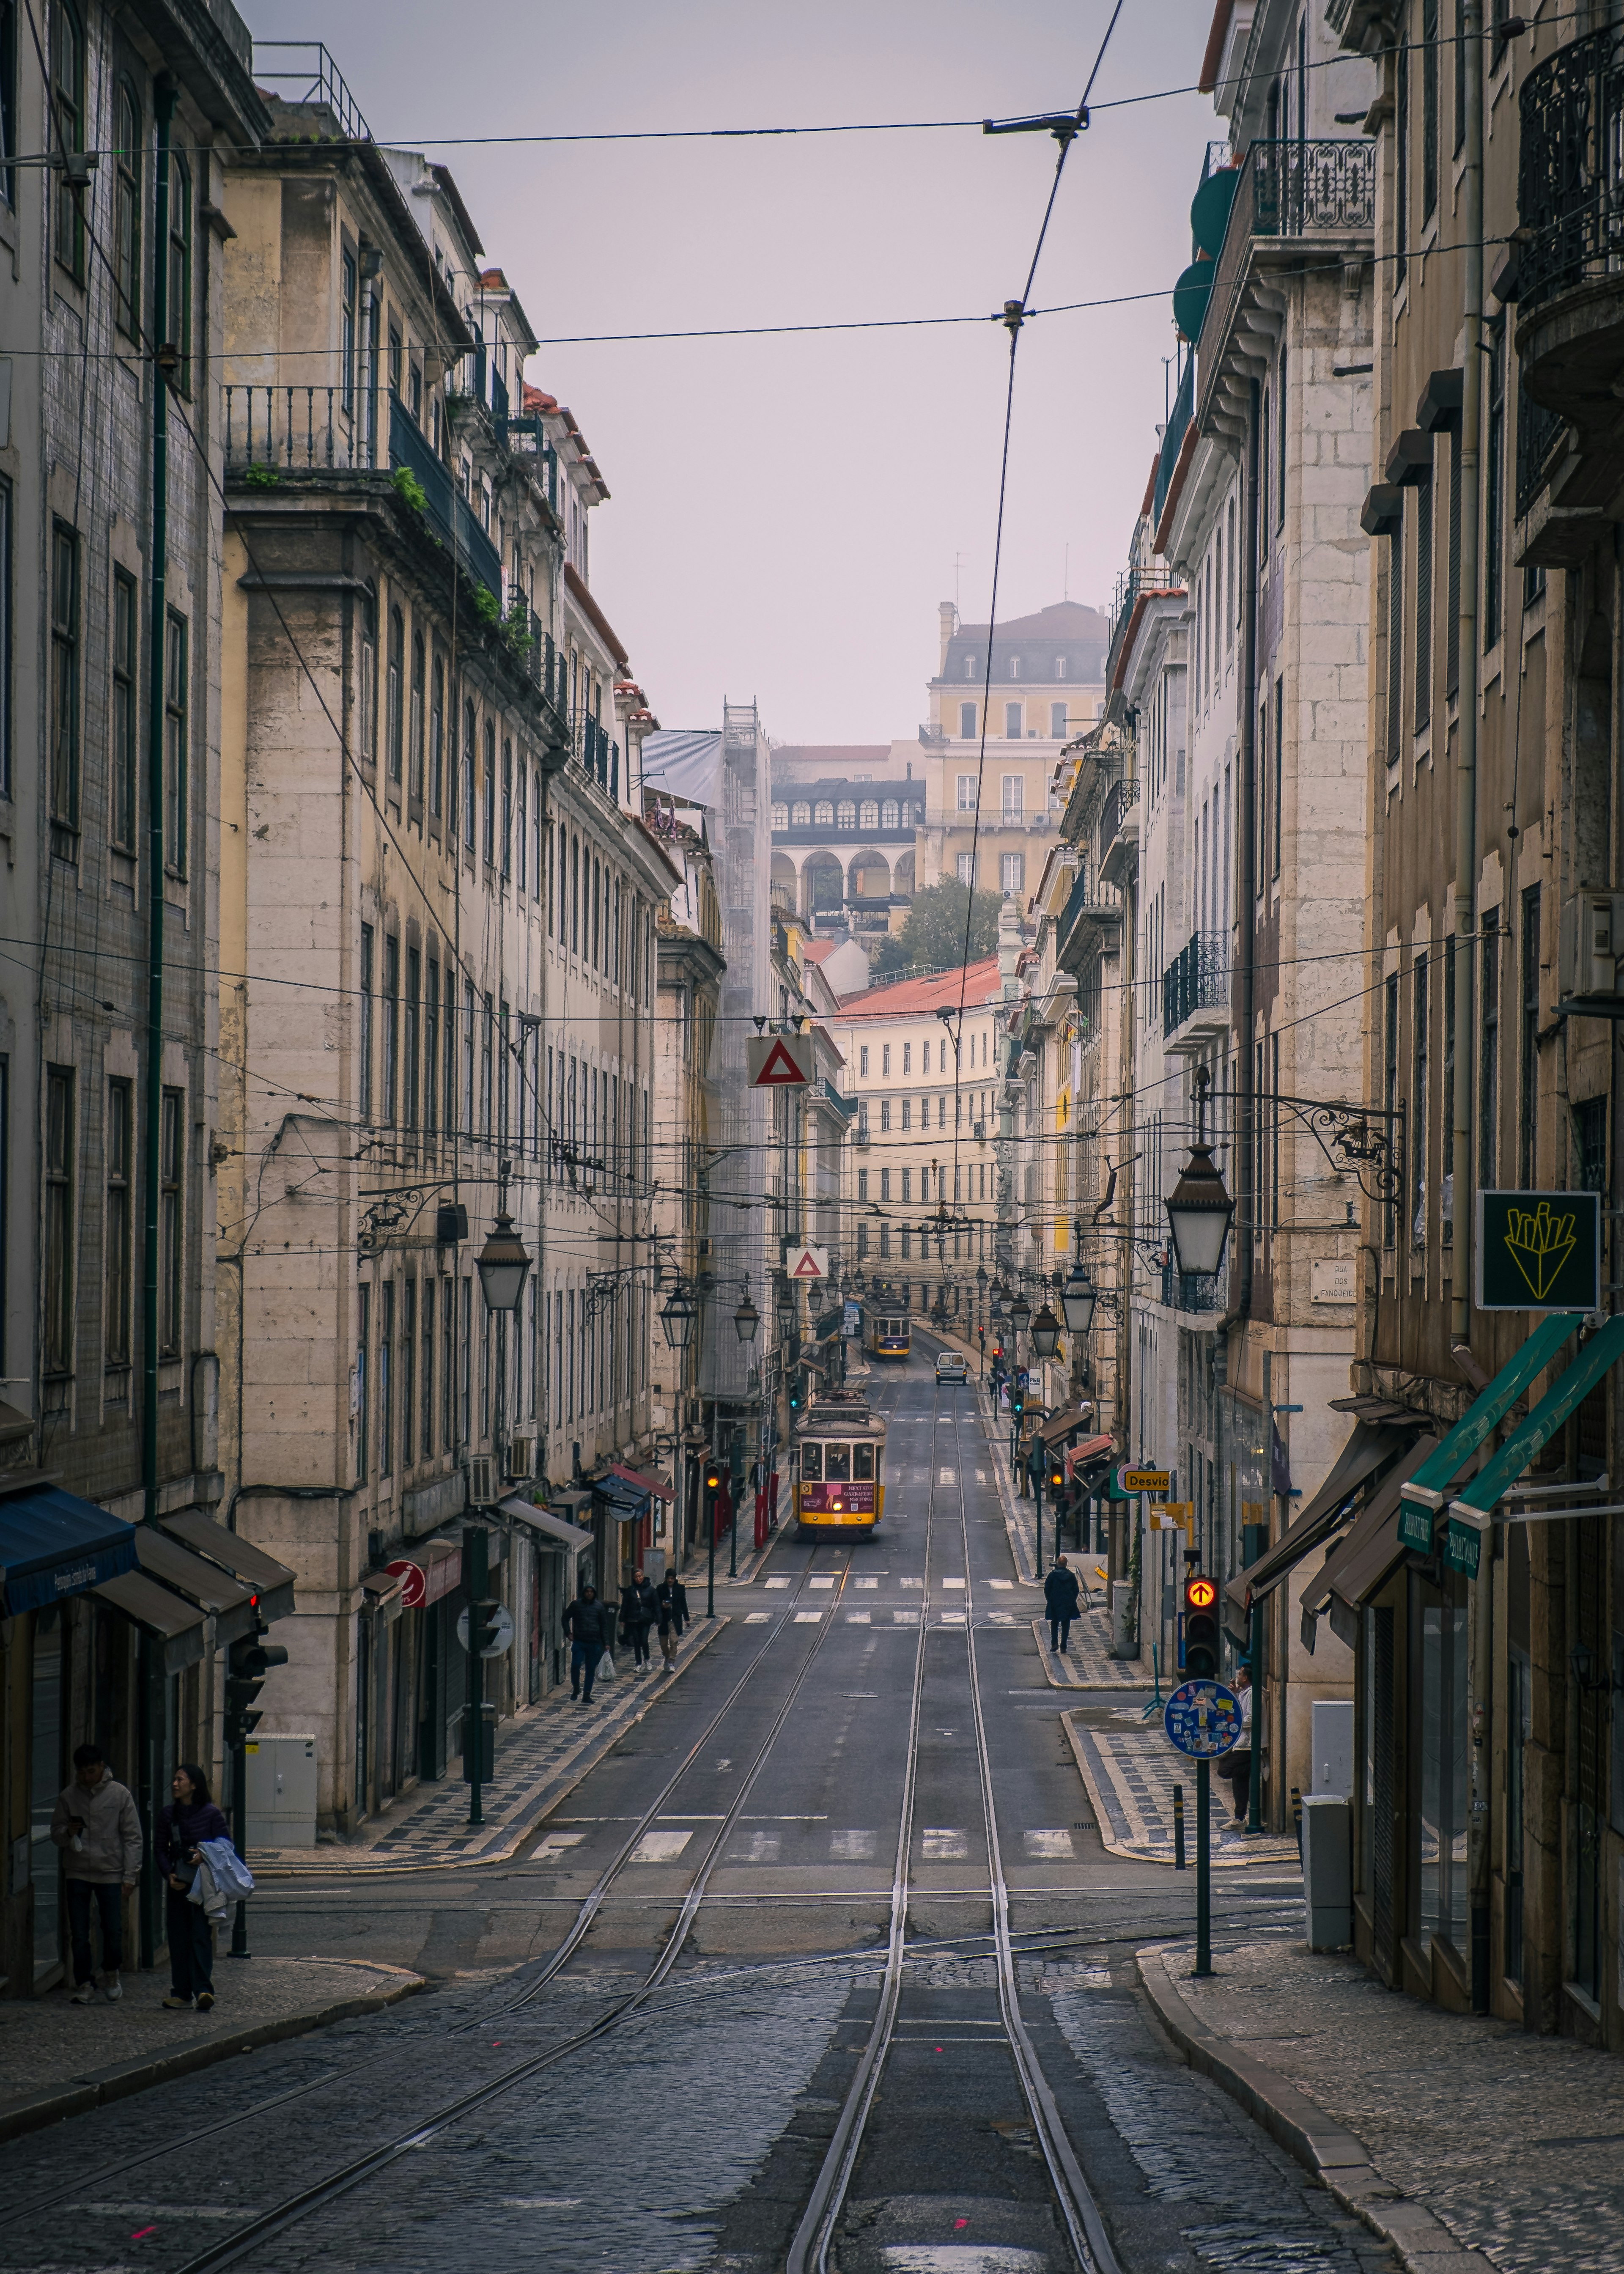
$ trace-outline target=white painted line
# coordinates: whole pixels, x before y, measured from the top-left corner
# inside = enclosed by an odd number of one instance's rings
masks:
[[[1008,1591],[1013,1589],[1014,1582],[1008,1579],[993,1578],[988,1584],[994,1589]]]
[[[831,1836],[831,1856],[838,1860],[858,1861],[873,1859],[876,1852],[876,1834],[872,1829],[847,1829],[835,1832]]]
[[[896,1610],[892,1615],[894,1623],[899,1625],[914,1625],[920,1623],[921,1615],[918,1611],[909,1610]]]
[[[963,1577],[945,1577],[943,1582],[944,1586],[950,1589],[964,1589],[966,1583]]]
[[[658,1864],[676,1860],[693,1836],[691,1830],[651,1831],[644,1834],[628,1860],[632,1864]]]
[[[968,1854],[967,1834],[960,1829],[927,1827],[921,1831],[921,1849],[923,1859],[937,1861],[966,1859]]]
[[[922,1578],[915,1577],[904,1577],[899,1583],[905,1587],[921,1587],[923,1584]]]
[[[978,1468],[974,1472],[976,1482],[985,1484],[987,1480],[986,1472]]]
[[[816,1590],[831,1590],[836,1585],[836,1579],[834,1576],[820,1577],[814,1576],[809,1581],[809,1587]]]
[[[858,1577],[853,1584],[857,1589],[871,1590],[877,1589],[879,1580],[874,1577]]]
[[[583,1842],[587,1835],[583,1832],[553,1832],[546,1835],[534,1852],[530,1861],[545,1861]]]
[[[956,1472],[951,1465],[942,1465],[938,1472],[938,1482],[950,1483],[955,1480]]]
[[[1046,1860],[1070,1861],[1074,1859],[1075,1851],[1071,1832],[1065,1829],[1026,1829],[1023,1834],[1025,1852],[1029,1857]]]
[[[847,1623],[872,1623],[872,1614],[867,1609],[848,1612],[846,1615]]]
[[[769,1623],[773,1615],[765,1611],[746,1613],[745,1623]]]
[[[1034,2252],[1004,2246],[910,2245],[885,2247],[882,2254],[883,2265],[894,2274],[1042,2274],[1050,2262]]]
[[[820,1623],[823,1615],[823,1611],[803,1611],[794,1614],[794,1623]]]
[[[965,1612],[946,1611],[939,1615],[939,1623],[943,1625],[964,1625],[967,1623],[967,1615]]]
[[[792,1584],[788,1576],[770,1577],[763,1583],[768,1589],[788,1588]]]
[[[987,1615],[987,1623],[993,1627],[1012,1627],[1019,1623],[1015,1614],[994,1611]]]
[[[777,1861],[779,1853],[780,1840],[778,1834],[757,1830],[749,1834],[741,1841],[729,1848],[728,1862],[766,1863]]]
[[[582,2199],[560,2196],[540,2196],[527,2198],[499,2198],[500,2207],[537,2210],[579,2207]]]

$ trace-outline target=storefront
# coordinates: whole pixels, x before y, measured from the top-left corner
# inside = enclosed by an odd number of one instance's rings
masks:
[[[576,1592],[581,1558],[594,1550],[594,1534],[552,1510],[512,1497],[500,1504],[512,1528],[516,1606],[514,1675],[519,1703],[537,1704],[564,1678],[566,1645],[561,1626],[563,1610]]]
[[[461,1742],[452,1726],[461,1716],[464,1683],[451,1605],[462,1581],[461,1542],[437,1535],[417,1542],[387,1565],[387,1575],[401,1583],[398,1638],[390,1645],[396,1661],[396,1717],[401,1731],[399,1759],[402,1784],[409,1768],[423,1781],[440,1780]]]

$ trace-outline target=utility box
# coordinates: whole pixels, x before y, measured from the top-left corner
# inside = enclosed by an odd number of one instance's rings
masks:
[[[1351,1804],[1348,1799],[1327,1795],[1308,1795],[1302,1802],[1302,1847],[1307,1941],[1312,1951],[1331,1951],[1349,1946],[1352,1939],[1351,1846]]]
[[[1355,1708],[1352,1700],[1316,1700],[1312,1706],[1312,1754],[1311,1777],[1311,1793],[1351,1799],[1354,1781],[1354,1749]]]
[[[1119,1660],[1133,1659],[1138,1655],[1137,1624],[1134,1615],[1134,1586],[1131,1581],[1114,1581],[1109,1584],[1110,1607],[1110,1656]]]
[[[245,1838],[250,1853],[268,1849],[313,1849],[317,1846],[318,1761],[315,1735],[275,1732],[248,1738],[245,1747]]]

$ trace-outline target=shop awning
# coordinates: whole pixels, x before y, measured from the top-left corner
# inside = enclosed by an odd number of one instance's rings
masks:
[[[1328,1609],[1334,1631],[1351,1647],[1357,1642],[1359,1608],[1385,1581],[1407,1552],[1398,1532],[1405,1472],[1395,1470],[1377,1487],[1350,1531],[1332,1547],[1320,1571],[1305,1585],[1303,1596],[1303,1637],[1312,1649],[1312,1625]],[[1436,1452],[1440,1441],[1424,1435],[1412,1449],[1416,1465]]]
[[[206,1652],[207,1617],[204,1611],[139,1570],[129,1570],[94,1585],[90,1591],[148,1635],[160,1648],[163,1674],[172,1675],[201,1660]]]
[[[1476,1573],[1477,1554],[1461,1552],[1470,1545],[1459,1537],[1462,1529],[1477,1533],[1486,1528],[1492,1510],[1547,1442],[1624,1352],[1624,1314],[1615,1314],[1583,1345],[1570,1366],[1495,1455],[1449,1503],[1450,1562]]]
[[[446,1539],[432,1538],[416,1544],[408,1554],[391,1561],[386,1569],[402,1581],[402,1600],[405,1608],[424,1608],[452,1593],[460,1583],[462,1562],[461,1544]]]
[[[172,1540],[157,1525],[144,1524],[137,1528],[136,1548],[141,1572],[184,1597],[215,1619],[214,1642],[222,1647],[256,1631],[253,1593],[220,1568]]]
[[[387,1626],[397,1622],[404,1608],[404,1577],[398,1573],[387,1570],[364,1572],[361,1584],[370,1608]]]
[[[4,1579],[4,1615],[13,1615],[53,1603],[136,1570],[136,1526],[51,1484],[40,1484],[0,1500],[0,1576]]]
[[[1356,1426],[1320,1487],[1277,1541],[1250,1566],[1227,1582],[1226,1594],[1244,1617],[1249,1600],[1272,1592],[1307,1554],[1327,1540],[1343,1520],[1352,1499],[1379,1472],[1413,1447],[1410,1432],[1360,1421]]]
[[[188,1510],[162,1519],[161,1529],[232,1575],[256,1597],[259,1617],[267,1623],[294,1614],[295,1572],[269,1553],[197,1510]]]
[[[646,1494],[668,1502],[674,1498],[673,1490],[670,1484],[635,1471],[622,1464],[611,1464],[611,1474]]]
[[[594,1480],[592,1487],[594,1496],[603,1501],[620,1521],[628,1522],[642,1519],[648,1512],[650,1496],[648,1491],[628,1483],[612,1472],[608,1476]]]
[[[1432,1456],[1407,1482],[1404,1500],[1435,1511],[1444,1505],[1450,1487],[1468,1459],[1486,1442],[1496,1427],[1583,1323],[1581,1314],[1553,1314],[1541,1321],[1512,1359],[1483,1389],[1464,1415],[1439,1442]]]
[[[577,1553],[594,1545],[594,1535],[546,1508],[534,1506],[515,1497],[500,1502],[501,1512],[531,1528],[546,1546]]]
[[[1095,1434],[1085,1438],[1066,1451],[1065,1457],[1066,1474],[1074,1479],[1079,1472],[1108,1458],[1113,1446],[1113,1439],[1108,1434]]]
[[[1092,1418],[1094,1409],[1092,1401],[1077,1401],[1064,1406],[1039,1426],[1038,1435],[1046,1445],[1052,1445]]]

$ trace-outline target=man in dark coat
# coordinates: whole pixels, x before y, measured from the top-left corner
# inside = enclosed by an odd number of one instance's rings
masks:
[[[1070,1624],[1079,1611],[1079,1584],[1064,1556],[1061,1555],[1044,1581],[1045,1607],[1050,1630],[1050,1647],[1059,1653],[1068,1650]]]
[[[688,1622],[688,1611],[686,1590],[674,1572],[668,1571],[654,1592],[655,1614],[664,1664],[668,1671],[673,1667],[680,1638]]]
[[[654,1587],[645,1574],[629,1571],[620,1591],[620,1615],[622,1638],[633,1650],[635,1673],[641,1674],[648,1670],[650,1662],[649,1635],[657,1615]]]
[[[561,1622],[563,1632],[571,1641],[571,1698],[590,1705],[595,1672],[603,1652],[613,1640],[613,1616],[597,1597],[596,1590],[590,1583],[583,1586],[578,1595],[566,1607]]]

